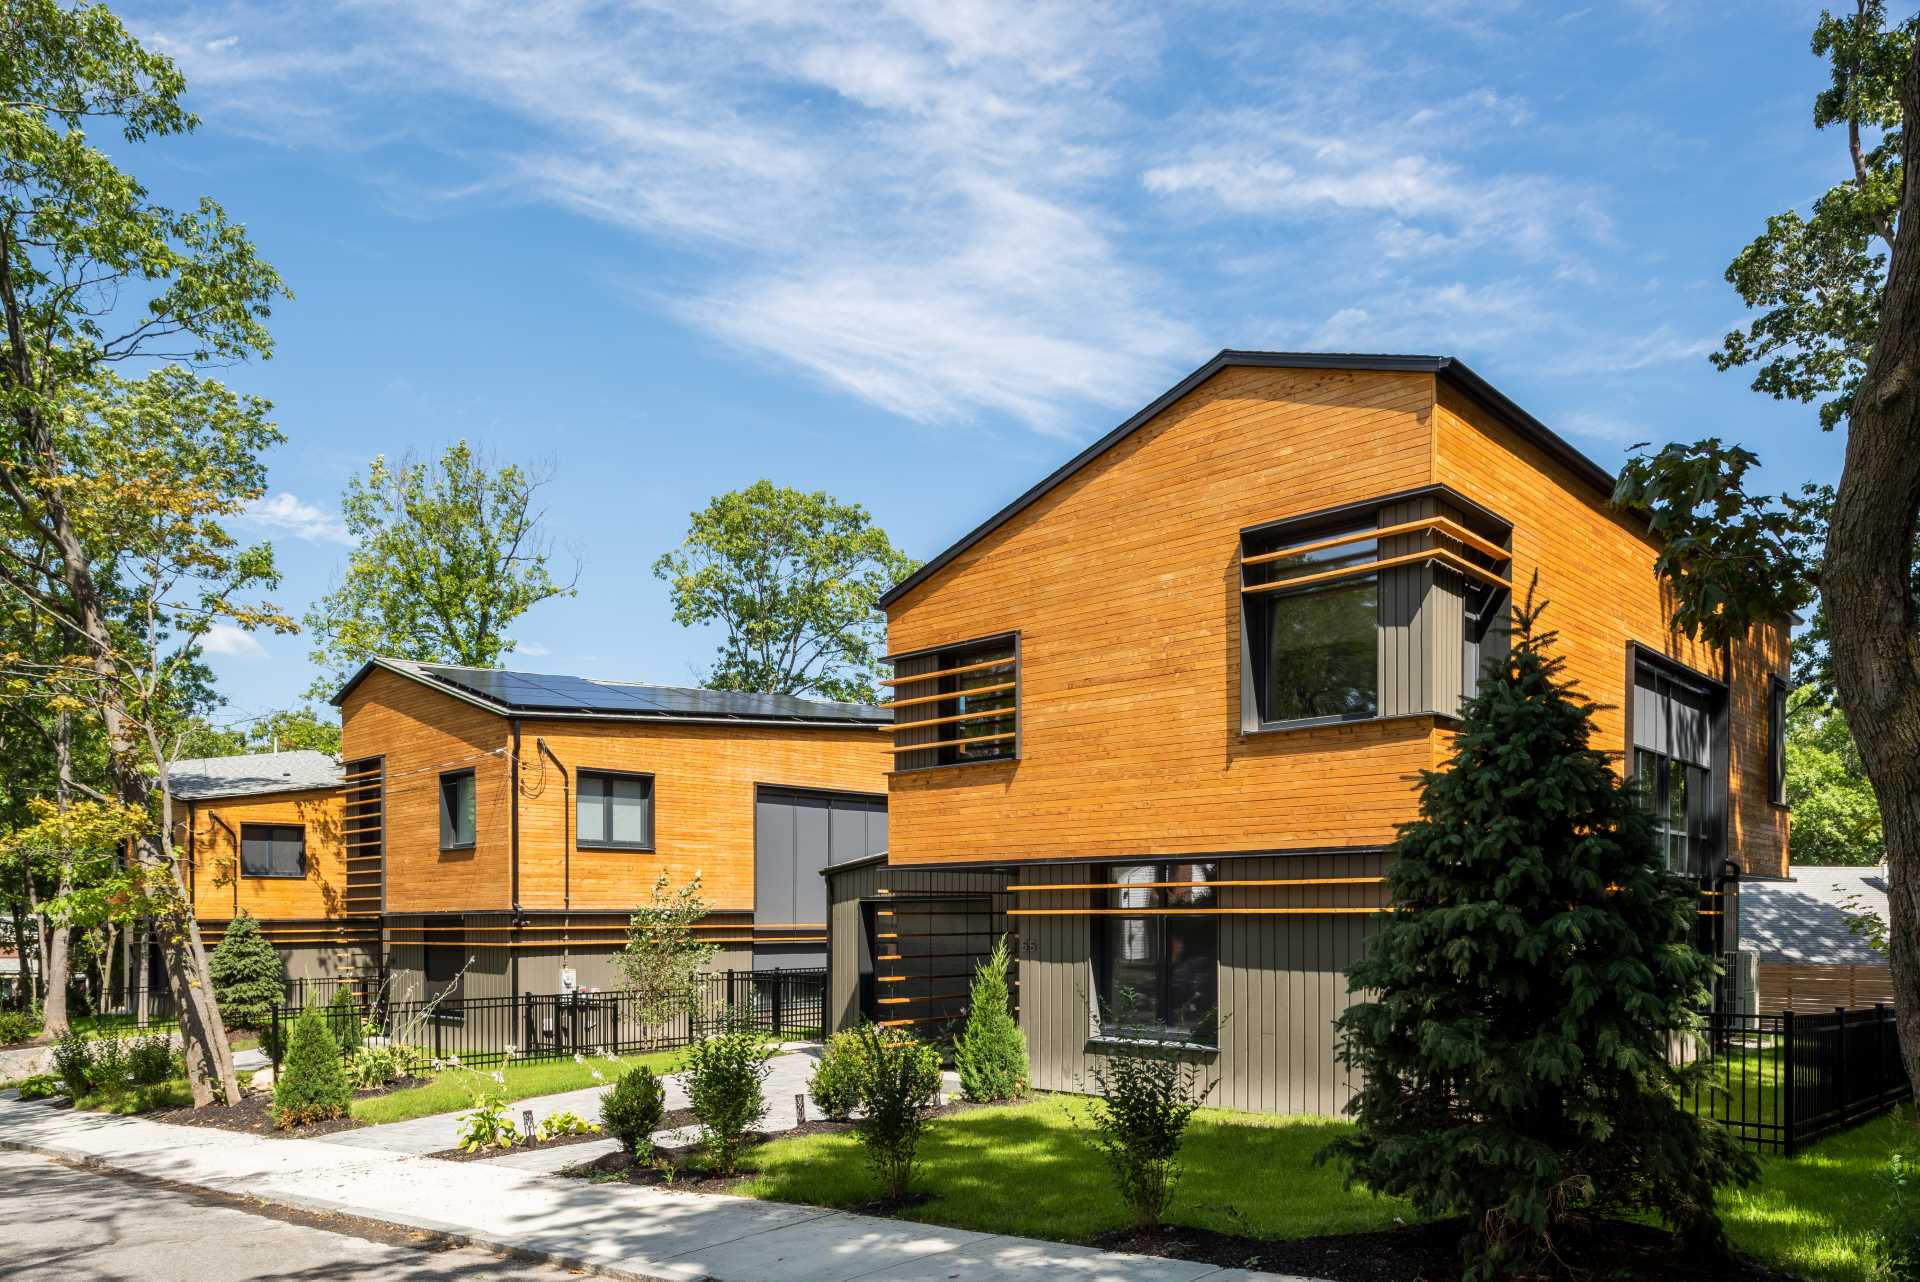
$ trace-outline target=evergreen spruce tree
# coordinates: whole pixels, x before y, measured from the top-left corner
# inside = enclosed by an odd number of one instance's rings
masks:
[[[351,1103],[352,1093],[343,1069],[339,1045],[328,1026],[327,1020],[320,1007],[303,1008],[294,1025],[275,1085],[273,1110],[275,1125],[281,1129],[342,1116]]]
[[[236,915],[207,963],[215,997],[223,1022],[230,1027],[261,1029],[268,1025],[271,1006],[285,997],[284,974],[278,953],[261,932],[257,920],[242,908]]]
[[[1422,772],[1420,817],[1400,831],[1388,877],[1393,912],[1349,974],[1352,990],[1371,994],[1341,1017],[1342,1059],[1364,1084],[1349,1108],[1359,1128],[1323,1152],[1346,1163],[1349,1177],[1380,1193],[1406,1197],[1428,1216],[1466,1216],[1467,1279],[1505,1278],[1536,1268],[1551,1254],[1555,1232],[1582,1218],[1648,1211],[1707,1248],[1721,1243],[1714,1198],[1717,1185],[1751,1182],[1758,1169],[1717,1124],[1696,1119],[1679,1105],[1679,1093],[1705,1066],[1673,1067],[1668,1049],[1695,1036],[1714,966],[1693,944],[1698,888],[1665,870],[1647,809],[1590,743],[1594,708],[1565,680],[1530,599],[1504,667],[1489,671],[1465,709],[1453,757],[1441,770]]]
[[[1010,1100],[1025,1095],[1029,1079],[1029,1060],[1026,1040],[1012,1014],[1007,976],[1013,958],[1007,937],[999,939],[988,958],[978,965],[971,987],[969,1012],[965,1032],[955,1041],[954,1064],[967,1098],[979,1102]]]

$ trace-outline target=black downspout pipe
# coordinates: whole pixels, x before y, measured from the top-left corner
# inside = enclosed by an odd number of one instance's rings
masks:
[[[536,739],[537,749],[554,763],[562,778],[563,786],[563,910],[570,910],[570,856],[573,842],[571,828],[573,813],[571,798],[571,778],[567,768],[552,751],[542,736]]]
[[[511,922],[515,944],[520,940],[522,916],[519,894],[520,776],[521,729],[519,717],[510,719],[512,738],[512,759],[510,763],[511,794],[510,809]],[[519,949],[510,949],[510,993],[517,1001],[519,993]]]

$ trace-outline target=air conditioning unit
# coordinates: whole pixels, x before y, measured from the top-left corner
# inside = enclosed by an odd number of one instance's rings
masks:
[[[1716,1008],[1732,1014],[1752,1017],[1758,1012],[1758,977],[1759,955],[1755,949],[1741,948],[1721,953],[1720,960],[1724,973],[1719,981]]]

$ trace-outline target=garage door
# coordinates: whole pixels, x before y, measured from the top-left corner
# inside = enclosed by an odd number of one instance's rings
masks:
[[[885,851],[888,836],[885,796],[762,787],[757,793],[755,844],[755,968],[826,966],[825,932],[827,911],[824,867]],[[784,944],[775,941],[784,933],[809,942]]]

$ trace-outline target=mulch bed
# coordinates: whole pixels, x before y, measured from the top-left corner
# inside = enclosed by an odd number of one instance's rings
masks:
[[[602,1133],[588,1133],[560,1137],[535,1143],[523,1143],[511,1148],[491,1148],[470,1152],[457,1148],[434,1152],[426,1155],[435,1159],[456,1162],[485,1161],[532,1149],[545,1150],[600,1141],[609,1137]],[[663,1117],[662,1128],[676,1128],[691,1125],[696,1121],[690,1109],[668,1111]],[[516,1115],[515,1126],[520,1125]]]
[[[368,1124],[348,1115],[287,1130],[276,1129],[272,1116],[273,1097],[271,1092],[248,1093],[236,1106],[186,1107],[152,1111],[143,1115],[144,1119],[180,1125],[204,1127],[282,1138],[311,1138],[361,1127]],[[426,1078],[402,1078],[384,1087],[354,1092],[354,1099],[370,1098],[428,1083]]]
[[[1465,1221],[1452,1220],[1385,1231],[1274,1241],[1176,1225],[1154,1230],[1123,1229],[1099,1235],[1090,1243],[1095,1247],[1255,1270],[1298,1273],[1344,1282],[1457,1282],[1461,1271],[1458,1243],[1466,1228]],[[1616,1221],[1599,1221],[1578,1232],[1560,1234],[1555,1246],[1566,1266],[1556,1272],[1523,1276],[1545,1279],[1660,1279],[1664,1282],[1796,1282],[1792,1275],[1775,1271],[1741,1255],[1713,1261],[1693,1257],[1672,1234],[1653,1227]]]

